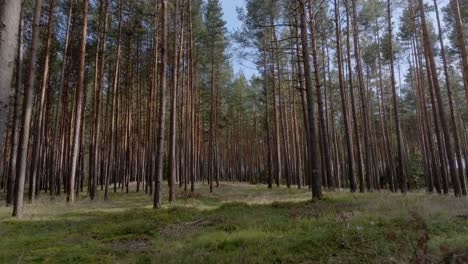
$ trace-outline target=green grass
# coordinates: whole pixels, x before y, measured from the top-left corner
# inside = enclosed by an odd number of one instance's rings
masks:
[[[405,195],[382,192],[362,194],[353,194],[346,192],[325,193],[323,201],[312,202],[310,193],[306,190],[279,188],[269,190],[263,185],[230,184],[226,183],[210,194],[205,186],[198,186],[195,196],[179,191],[177,201],[171,205],[165,202],[162,210],[152,210],[152,199],[142,193],[112,193],[109,201],[99,200],[92,202],[84,198],[72,205],[67,205],[62,198],[50,201],[49,197],[43,196],[33,205],[25,205],[25,219],[19,220],[11,218],[9,208],[0,207],[0,263],[236,263],[437,263],[447,261],[468,261],[468,200],[450,197],[415,193]]]

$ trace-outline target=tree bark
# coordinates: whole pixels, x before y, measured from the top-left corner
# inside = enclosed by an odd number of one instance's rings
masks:
[[[457,36],[458,45],[458,49],[460,50],[461,59],[462,61],[464,85],[465,90],[466,102],[468,105],[468,57],[467,46],[465,40],[463,24],[460,11],[460,5],[459,0],[451,0],[450,2],[454,16],[455,23]]]
[[[312,81],[311,76],[310,55],[308,43],[307,31],[306,5],[304,0],[300,0],[300,9],[299,9],[301,21],[300,25],[301,29],[301,38],[303,57],[305,83],[307,98],[307,109],[309,121],[309,130],[307,135],[310,139],[309,144],[309,161],[311,168],[310,176],[312,191],[312,195],[313,199],[321,199],[322,194],[321,185],[321,179],[319,174],[319,170],[317,158],[318,154],[317,149],[317,137],[315,125],[316,125],[315,120],[313,92]]]
[[[161,204],[162,196],[161,190],[163,178],[163,157],[165,129],[166,109],[166,83],[167,53],[168,41],[167,10],[167,0],[161,0],[161,6],[162,22],[161,27],[162,31],[161,40],[161,63],[159,71],[159,86],[160,92],[158,129],[156,157],[156,174],[154,196],[154,200],[153,207],[157,209],[161,208]]]
[[[387,14],[388,36],[389,34],[388,41],[389,41],[388,45],[390,56],[390,73],[392,92],[392,97],[393,111],[395,122],[395,126],[397,141],[397,166],[396,170],[397,172],[397,176],[400,180],[400,188],[401,192],[406,193],[408,184],[407,178],[403,166],[403,151],[402,142],[401,127],[398,106],[398,97],[396,91],[396,85],[394,69],[393,39],[393,35],[392,30],[393,29],[392,20],[391,5],[390,0],[387,0]]]
[[[23,107],[22,114],[22,122],[20,135],[17,170],[17,176],[15,190],[15,205],[12,215],[22,219],[23,213],[24,186],[26,175],[28,150],[33,104],[34,82],[35,65],[37,58],[37,49],[38,43],[42,0],[35,0],[35,7],[33,23],[33,27],[31,41],[29,52],[29,63],[27,73],[27,77],[24,89]]]
[[[18,37],[21,18],[22,1],[18,0],[0,0],[0,81],[0,139],[3,139],[5,129],[8,116],[8,112],[11,88],[18,50]]]
[[[445,143],[446,152],[448,160],[449,166],[450,176],[452,180],[452,184],[454,189],[455,196],[461,196],[461,188],[459,178],[457,175],[455,160],[453,156],[452,142],[451,141],[447,123],[446,118],[444,106],[442,101],[441,90],[439,84],[434,57],[425,16],[425,10],[423,0],[419,0],[419,7],[421,19],[424,45],[424,49],[426,54],[428,67],[431,73],[431,76],[435,92],[435,96],[437,100],[437,104],[439,112],[439,117],[442,129],[442,132]]]
[[[14,202],[15,192],[15,182],[17,174],[17,167],[18,151],[20,134],[19,119],[21,118],[20,114],[21,112],[20,97],[22,84],[23,68],[23,41],[23,29],[24,23],[23,18],[23,9],[21,6],[20,17],[21,21],[18,28],[18,32],[16,36],[18,44],[17,47],[15,83],[15,93],[13,105],[14,109],[13,116],[13,122],[12,126],[13,132],[13,137],[10,150],[10,154],[9,173],[7,181],[7,188],[6,205],[7,207],[11,206]]]
[[[361,113],[363,122],[364,134],[364,149],[365,162],[366,166],[363,170],[364,176],[368,190],[372,190],[372,183],[371,162],[370,151],[371,147],[370,140],[370,132],[369,117],[367,97],[365,96],[365,92],[362,67],[360,50],[359,31],[357,13],[356,0],[351,0],[353,22],[352,23],[353,29],[353,33],[354,55],[356,63],[356,68],[358,83],[359,93],[361,101]],[[362,192],[365,190],[361,184],[360,191]]]
[[[312,11],[313,1],[309,0],[309,15],[311,35],[312,60],[314,68],[314,76],[316,87],[316,93],[318,105],[319,123],[320,128],[319,129],[320,133],[319,133],[323,146],[323,152],[324,156],[322,158],[324,162],[325,166],[324,170],[327,176],[327,186],[332,189],[334,185],[334,180],[331,176],[331,172],[332,168],[331,164],[331,160],[328,137],[326,128],[324,108],[322,93],[322,84],[320,83],[319,68],[317,52],[316,36],[315,23],[315,18]]]
[[[75,97],[75,122],[73,136],[72,158],[71,169],[69,180],[69,186],[67,190],[67,201],[71,203],[75,202],[75,180],[77,172],[78,165],[78,161],[80,149],[80,137],[82,126],[82,115],[84,110],[83,103],[84,91],[84,86],[85,64],[86,50],[87,26],[88,20],[87,18],[88,14],[88,0],[83,0],[83,7],[81,35],[80,48],[79,54],[78,75],[76,92]]]
[[[348,166],[347,167],[347,174],[349,182],[351,192],[355,192],[357,187],[356,184],[356,178],[354,172],[354,157],[352,136],[349,113],[348,111],[346,95],[344,87],[343,69],[343,65],[342,60],[343,60],[341,43],[341,36],[339,20],[340,20],[339,9],[339,0],[334,0],[335,31],[336,39],[336,52],[338,72],[340,94],[345,136],[347,155]]]
[[[445,83],[447,91],[447,95],[449,103],[449,110],[450,120],[454,142],[454,146],[455,156],[457,160],[458,175],[460,180],[461,190],[463,195],[466,196],[467,192],[465,182],[465,178],[463,172],[463,161],[459,137],[459,133],[456,120],[453,101],[452,94],[452,89],[449,76],[447,58],[446,60],[445,49],[443,39],[443,33],[441,27],[438,7],[437,0],[434,0],[434,5],[436,16],[437,25],[438,31],[438,37],[441,50],[441,54],[443,65],[444,71]]]
[[[176,164],[176,139],[177,133],[176,129],[177,125],[177,99],[178,77],[178,65],[179,63],[177,38],[178,32],[177,30],[178,28],[177,18],[179,10],[179,1],[175,0],[175,9],[173,18],[174,20],[173,45],[172,77],[171,100],[170,126],[169,159],[169,175],[168,179],[169,183],[169,202],[173,202],[175,198]],[[182,47],[182,43],[178,44]],[[183,34],[181,31],[181,37]]]

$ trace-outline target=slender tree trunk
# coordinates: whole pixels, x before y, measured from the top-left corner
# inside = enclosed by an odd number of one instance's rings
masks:
[[[353,129],[356,147],[357,161],[357,165],[359,181],[359,186],[360,192],[364,192],[364,167],[362,157],[362,149],[361,140],[359,132],[359,122],[357,114],[355,99],[353,78],[351,60],[350,32],[350,19],[349,4],[348,0],[345,0],[346,14],[346,48],[347,56],[348,76],[349,88],[350,90],[351,108],[353,120]]]
[[[334,180],[331,176],[331,172],[332,168],[331,164],[331,160],[328,137],[326,127],[325,119],[324,106],[322,94],[322,85],[320,82],[319,70],[319,66],[317,56],[316,34],[315,25],[315,18],[312,11],[313,1],[309,0],[309,16],[310,22],[311,38],[312,58],[314,69],[314,77],[316,85],[316,93],[318,105],[319,121],[320,131],[319,135],[323,144],[323,158],[325,166],[324,171],[326,172],[328,181],[327,186],[332,189],[334,185]]]
[[[420,45],[419,41],[421,32],[416,30],[415,20],[416,16],[414,9],[412,0],[407,0],[411,18],[411,28],[413,32],[413,47],[418,70],[418,79],[423,106],[423,113],[425,125],[427,129],[427,136],[429,144],[430,151],[433,162],[433,167],[435,172],[434,176],[434,184],[439,194],[442,193],[442,189],[446,194],[448,191],[446,172],[442,155],[438,155],[436,149],[442,152],[442,143],[439,124],[437,116],[437,107],[434,100],[431,78],[430,77],[430,70],[425,66],[428,78],[428,88],[431,101],[432,113],[435,124],[434,125],[435,135],[437,139],[437,148],[433,145],[433,141],[432,127],[430,117],[427,111],[425,95],[425,86],[423,80],[423,71]],[[442,182],[442,187],[440,185]]]
[[[45,136],[45,132],[46,128],[43,127],[44,123],[46,109],[47,99],[47,95],[50,67],[50,52],[52,43],[53,23],[54,16],[55,0],[51,0],[49,4],[48,23],[47,27],[47,31],[45,45],[45,57],[44,61],[41,88],[39,108],[37,116],[37,124],[36,131],[34,139],[34,147],[32,157],[32,171],[30,175],[29,201],[32,202],[35,200],[35,191],[36,186],[38,165],[39,161],[40,151],[42,147]]]
[[[22,122],[20,136],[18,156],[17,158],[18,164],[15,188],[15,204],[12,215],[22,219],[23,213],[24,185],[26,176],[27,162],[29,140],[30,134],[33,105],[34,81],[35,66],[37,58],[37,50],[39,34],[40,20],[42,0],[35,0],[35,7],[33,23],[33,27],[31,41],[29,52],[29,63],[27,73],[27,77],[24,89],[25,93],[24,92],[22,115]]]
[[[379,81],[380,95],[379,106],[380,118],[382,134],[383,148],[382,152],[386,162],[386,167],[384,170],[386,175],[386,179],[388,186],[391,191],[395,191],[394,180],[394,174],[395,172],[393,155],[391,147],[388,129],[389,125],[388,124],[385,102],[385,92],[382,75],[382,65],[381,54],[380,49],[381,49],[379,28],[377,26],[376,38],[379,48],[379,52],[377,56],[378,68]]]
[[[51,177],[53,177],[53,183],[51,188],[55,190],[49,192],[51,196],[60,193],[60,179],[62,175],[61,171],[64,157],[63,144],[63,138],[62,134],[64,129],[64,121],[67,111],[65,102],[67,101],[68,93],[68,85],[66,85],[66,81],[67,77],[66,73],[68,68],[69,62],[69,47],[70,41],[71,29],[73,18],[73,7],[76,1],[70,1],[70,7],[68,13],[67,27],[66,31],[65,42],[65,47],[63,53],[63,59],[60,74],[59,95],[58,100],[58,104],[56,108],[54,129],[53,134],[53,146],[59,150],[53,155],[57,160],[54,165],[53,174]]]
[[[408,183],[405,171],[403,165],[403,151],[401,129],[399,113],[398,106],[398,98],[396,90],[396,85],[394,69],[393,39],[393,35],[392,30],[393,29],[392,20],[391,5],[390,0],[387,0],[387,20],[389,40],[388,46],[390,55],[390,73],[392,92],[392,100],[395,123],[396,134],[397,140],[397,176],[400,180],[400,189],[404,194],[407,190]]]
[[[278,80],[278,104],[279,118],[278,122],[280,123],[282,133],[278,133],[282,136],[283,142],[284,170],[285,177],[286,179],[287,187],[290,188],[290,184],[289,159],[288,140],[287,135],[287,125],[285,129],[285,114],[284,107],[285,103],[283,103],[285,100],[282,90],[283,90],[283,84],[282,75],[283,73],[280,61],[280,51],[278,47],[278,42],[276,34],[275,26],[272,24],[272,31],[274,47],[276,54],[272,63],[276,64]],[[280,181],[282,174],[283,166],[280,162],[279,167],[278,183]],[[281,151],[281,145],[279,141],[279,146],[279,151]],[[281,154],[279,157],[281,161]],[[271,53],[274,55],[274,52]],[[278,140],[280,139],[278,136]],[[273,86],[276,87],[276,85]]]
[[[441,51],[441,55],[443,64],[445,81],[447,91],[447,95],[449,103],[449,108],[450,120],[454,142],[455,154],[457,161],[457,165],[462,193],[465,197],[467,194],[465,180],[463,172],[463,167],[462,154],[461,150],[458,129],[454,109],[452,94],[452,89],[449,76],[447,58],[446,60],[445,49],[443,39],[443,35],[440,22],[437,0],[434,0],[434,6],[436,14],[436,18],[438,29],[438,35]]]
[[[83,0],[83,11],[81,35],[80,48],[79,54],[78,75],[76,92],[75,97],[76,100],[75,105],[75,121],[73,137],[72,158],[71,170],[70,174],[69,183],[69,187],[67,190],[67,201],[71,203],[75,202],[75,180],[77,171],[79,154],[80,150],[80,136],[82,125],[82,116],[84,108],[83,106],[84,88],[85,63],[86,51],[87,26],[88,18],[87,20],[88,12],[88,0]]]
[[[368,190],[372,190],[372,185],[371,180],[373,177],[371,171],[371,162],[370,151],[371,147],[370,138],[370,132],[369,117],[367,97],[365,96],[365,92],[362,67],[360,50],[359,31],[357,13],[356,0],[351,0],[353,23],[352,22],[353,29],[353,33],[354,55],[356,63],[356,68],[358,83],[359,93],[361,101],[361,113],[363,122],[364,134],[364,154],[366,167],[363,170],[364,176]],[[361,192],[365,190],[361,184],[361,186]]]
[[[268,99],[268,94],[267,89],[268,83],[267,78],[268,80],[267,69],[267,53],[266,34],[266,30],[264,30],[263,43],[263,50],[262,55],[263,59],[264,77],[263,75],[264,82],[263,86],[265,99],[265,115],[266,131],[266,135],[267,155],[267,167],[266,172],[268,176],[268,188],[271,189],[273,184],[272,173],[272,160],[270,140],[270,122],[269,118]]]
[[[156,173],[154,197],[154,202],[153,207],[156,209],[161,208],[161,204],[162,196],[161,190],[163,178],[163,161],[164,139],[165,128],[166,110],[166,82],[167,52],[168,43],[167,14],[168,13],[167,6],[167,0],[161,0],[161,6],[162,22],[161,27],[162,31],[161,40],[161,63],[159,71],[159,86],[160,92],[158,129],[156,159]]]
[[[279,120],[277,98],[276,76],[274,55],[275,56],[274,52],[273,47],[270,47],[271,64],[270,67],[271,75],[272,97],[273,119],[274,135],[273,133],[274,139],[274,150],[273,154],[275,155],[274,169],[275,177],[275,182],[277,186],[280,186],[282,175],[282,167],[281,150],[280,139]],[[270,30],[271,38],[274,38],[275,33],[274,22],[272,17],[270,15],[270,26],[271,26]],[[270,40],[274,42],[274,39]]]
[[[92,140],[92,147],[90,147],[90,158],[93,157],[89,164],[90,168],[91,188],[90,195],[91,201],[95,198],[97,190],[100,159],[101,159],[100,155],[101,127],[101,99],[104,82],[105,53],[106,50],[108,22],[108,7],[109,3],[108,0],[101,0],[102,10],[101,15],[105,16],[103,22],[104,23],[101,35],[98,39],[98,51],[96,55],[95,72],[94,94],[93,123],[93,130],[94,134]]]
[[[189,121],[190,133],[189,146],[190,168],[189,172],[190,174],[190,186],[191,192],[195,192],[196,168],[196,158],[195,121],[195,113],[196,109],[195,106],[196,98],[196,94],[194,82],[194,65],[193,56],[194,52],[193,39],[193,33],[192,10],[192,1],[188,0],[188,13],[189,18],[188,25],[188,63],[188,68],[189,89],[191,93],[190,102],[190,110]]]
[[[9,173],[7,181],[7,187],[6,206],[8,207],[14,203],[15,189],[15,182],[17,174],[17,168],[18,150],[20,134],[19,122],[21,110],[20,99],[21,89],[22,85],[23,65],[23,26],[24,22],[22,16],[23,18],[23,10],[21,6],[20,17],[21,21],[18,28],[18,32],[16,36],[16,41],[18,42],[17,49],[16,64],[15,89],[15,93],[13,105],[14,109],[13,116],[13,122],[12,126],[13,132],[13,137],[12,144],[10,150],[10,154]]]
[[[313,199],[321,199],[322,194],[321,187],[321,179],[319,174],[319,170],[317,158],[318,155],[317,150],[317,138],[315,124],[314,102],[313,95],[313,91],[311,79],[310,55],[309,51],[307,35],[307,29],[306,6],[304,0],[300,0],[300,5],[301,5],[299,10],[301,19],[301,41],[302,45],[303,59],[305,79],[305,84],[307,96],[307,109],[309,120],[309,126],[308,137],[310,137],[309,154],[309,161],[311,168],[311,173],[310,178],[311,182],[312,192]]]
[[[445,109],[442,100],[441,91],[438,80],[437,75],[436,66],[427,26],[426,22],[424,6],[423,0],[419,0],[419,5],[422,27],[424,45],[424,49],[427,57],[427,63],[430,70],[436,98],[439,112],[439,116],[441,124],[443,137],[444,138],[447,157],[448,159],[450,175],[452,180],[452,184],[454,189],[455,196],[461,196],[461,188],[459,178],[457,175],[455,160],[453,156],[452,142],[451,141],[448,126],[446,120]]]
[[[211,106],[210,113],[210,127],[209,150],[209,156],[208,160],[209,164],[208,177],[210,192],[214,191],[213,190],[213,179],[215,172],[215,165],[216,153],[215,140],[216,135],[215,131],[216,105],[217,105],[216,100],[215,68],[214,47],[215,43],[214,40],[214,36],[209,36],[212,38],[211,41],[210,54],[211,52],[210,73],[210,83],[211,87],[210,89],[211,93],[210,95],[211,101],[210,108]]]
[[[175,199],[176,164],[176,137],[177,133],[176,129],[177,125],[177,118],[176,114],[177,110],[177,99],[178,77],[178,66],[179,62],[178,53],[178,39],[177,35],[178,33],[177,29],[178,27],[177,18],[179,10],[179,0],[174,0],[175,7],[173,19],[174,19],[173,46],[173,53],[172,76],[171,101],[171,110],[170,116],[171,123],[170,131],[169,162],[169,202],[173,202]],[[181,31],[181,37],[183,34]],[[182,46],[182,43],[179,44]]]
[[[464,28],[461,16],[459,0],[450,0],[450,2],[454,16],[455,23],[457,36],[458,46],[459,51],[460,49],[461,61],[462,59],[464,86],[465,90],[466,102],[468,105],[468,58],[467,45],[465,41]]]

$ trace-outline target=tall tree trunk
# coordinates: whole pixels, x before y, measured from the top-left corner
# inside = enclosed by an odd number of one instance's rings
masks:
[[[314,69],[314,76],[316,87],[316,93],[318,105],[319,121],[319,133],[321,140],[323,144],[323,152],[324,156],[322,158],[324,161],[325,166],[324,170],[327,176],[327,186],[332,189],[334,185],[334,180],[331,172],[332,168],[331,163],[330,148],[329,150],[330,145],[328,139],[325,120],[324,106],[322,94],[322,85],[320,82],[319,70],[319,66],[317,56],[316,34],[315,25],[315,18],[312,11],[313,1],[309,0],[309,18],[310,22],[311,38],[312,58]]]
[[[54,16],[55,0],[51,0],[49,4],[48,23],[47,27],[47,31],[45,45],[45,57],[44,62],[39,106],[36,123],[37,124],[36,131],[34,138],[34,148],[32,154],[32,171],[30,175],[29,201],[31,202],[35,200],[35,190],[37,178],[37,174],[40,152],[42,148],[43,143],[46,134],[44,133],[46,129],[42,125],[46,125],[44,121],[46,112],[47,96],[48,85],[50,72],[50,52],[52,43],[53,23]]]
[[[100,19],[99,27],[103,27],[101,34],[98,38],[98,43],[96,56],[95,69],[94,89],[93,128],[92,126],[93,131],[92,146],[90,146],[90,172],[89,176],[91,180],[90,195],[90,199],[93,200],[96,196],[98,181],[100,158],[99,154],[101,137],[100,138],[101,130],[101,117],[100,113],[101,109],[101,99],[104,82],[105,52],[106,51],[108,22],[108,8],[109,4],[108,0],[101,0],[101,16],[104,16],[104,20]],[[105,24],[101,26],[101,21]]]
[[[346,145],[348,166],[347,167],[347,174],[351,191],[351,192],[355,192],[357,187],[356,184],[356,178],[354,172],[354,157],[352,136],[349,113],[348,111],[344,80],[343,75],[343,67],[342,59],[343,61],[341,42],[340,22],[339,5],[339,0],[334,0],[335,31],[336,39],[336,51],[338,72],[339,84],[340,95],[344,126],[345,137]]]
[[[287,187],[290,188],[289,158],[288,146],[287,129],[287,125],[285,129],[285,116],[284,105],[283,101],[285,100],[282,90],[283,90],[282,69],[280,59],[280,51],[278,47],[278,43],[275,26],[271,20],[272,26],[272,33],[273,39],[272,52],[272,56],[277,55],[272,58],[272,64],[275,64],[277,69],[278,83],[278,105],[277,114],[279,111],[279,118],[278,122],[280,123],[281,131],[278,136],[282,135],[283,144],[283,148],[284,166],[282,165],[282,162],[278,164],[280,174],[278,174],[278,183],[281,180],[283,172],[283,167],[284,167],[284,175],[286,179]],[[281,151],[281,145],[278,141],[279,151]],[[272,87],[276,88],[276,84]],[[279,158],[281,162],[281,154]],[[279,136],[277,140],[280,140]]]
[[[168,14],[167,5],[167,0],[161,0],[161,6],[162,22],[161,27],[162,31],[161,40],[161,64],[159,68],[159,86],[160,92],[158,129],[156,157],[156,173],[154,197],[154,202],[153,207],[156,209],[161,208],[161,204],[162,196],[161,190],[163,178],[163,161],[164,139],[165,128],[166,110],[166,78],[167,56],[168,39],[167,12]]]
[[[393,112],[395,121],[395,125],[397,141],[397,166],[396,170],[397,172],[397,176],[400,180],[400,189],[404,194],[407,190],[408,183],[405,171],[403,165],[403,153],[401,129],[398,106],[398,98],[396,90],[396,85],[394,69],[393,39],[393,35],[392,31],[393,29],[392,20],[391,5],[390,0],[387,0],[387,14],[388,36],[389,34],[388,41],[389,41],[388,45],[390,56],[390,73],[392,92],[392,96]]]
[[[38,43],[42,0],[35,0],[35,7],[33,23],[33,27],[31,41],[29,52],[29,63],[27,73],[27,77],[24,89],[24,93],[22,115],[22,120],[20,136],[18,157],[17,160],[18,164],[15,188],[15,204],[12,215],[22,219],[23,212],[24,186],[26,175],[29,138],[30,134],[33,105],[34,79],[35,68],[37,57],[37,49]]]
[[[317,158],[318,154],[317,149],[317,137],[315,125],[316,125],[315,120],[313,92],[311,73],[310,58],[309,45],[308,47],[307,29],[306,6],[304,0],[300,0],[300,9],[299,9],[301,20],[300,26],[301,28],[301,38],[303,57],[305,80],[305,84],[307,96],[307,109],[309,121],[309,130],[307,135],[310,139],[309,144],[309,161],[311,168],[310,176],[313,199],[321,199],[322,194],[321,185],[321,178],[319,174],[319,170]]]
[[[118,24],[117,47],[117,52],[114,73],[112,85],[112,91],[111,95],[112,101],[112,106],[110,133],[110,143],[108,157],[108,171],[107,171],[105,188],[104,199],[108,199],[108,190],[111,176],[113,177],[114,185],[114,192],[116,187],[116,176],[118,172],[117,167],[119,163],[117,160],[117,152],[118,116],[118,94],[120,83],[120,72],[121,50],[121,41],[123,17],[123,0],[119,0],[119,20]]]
[[[0,139],[3,139],[3,137],[7,121],[11,87],[15,68],[19,43],[18,42],[20,22],[22,18],[21,12],[22,8],[22,1],[18,0],[0,0],[0,77]]]
[[[391,147],[388,129],[389,125],[388,124],[385,102],[385,92],[382,75],[382,63],[381,54],[380,33],[379,28],[377,25],[376,36],[376,40],[378,44],[379,50],[377,57],[378,69],[379,81],[380,95],[379,106],[380,118],[382,134],[382,141],[383,148],[382,152],[386,162],[386,167],[384,169],[386,176],[386,181],[390,190],[395,192],[394,180],[395,174],[393,154]],[[382,188],[384,185],[382,183]]]
[[[211,41],[210,54],[211,52],[210,73],[210,97],[211,101],[210,108],[210,126],[209,149],[209,155],[208,162],[209,164],[208,177],[210,192],[214,191],[213,190],[213,178],[215,173],[216,145],[215,147],[216,141],[216,134],[215,130],[216,124],[215,118],[216,118],[216,86],[215,82],[216,78],[215,74],[215,70],[214,45],[215,45],[214,36],[209,36],[212,38]]]
[[[346,14],[346,46],[347,58],[348,78],[350,93],[350,99],[353,122],[353,128],[354,136],[356,147],[357,160],[357,165],[359,181],[359,186],[360,192],[364,192],[364,172],[362,156],[362,147],[361,140],[359,132],[359,122],[356,107],[354,91],[354,87],[352,69],[351,61],[350,30],[350,17],[349,4],[348,0],[345,0]]]
[[[22,83],[23,69],[23,25],[24,27],[23,14],[24,12],[22,6],[21,8],[20,17],[21,21],[18,28],[18,32],[16,36],[18,44],[17,47],[16,65],[15,88],[15,93],[13,105],[14,109],[13,116],[13,122],[12,126],[13,132],[13,139],[11,144],[10,153],[9,173],[7,181],[7,188],[6,205],[7,207],[13,204],[14,200],[15,192],[15,181],[17,174],[17,166],[18,152],[20,133],[19,122],[21,110],[20,99]]]
[[[361,113],[363,122],[364,134],[364,152],[366,168],[363,170],[364,176],[368,190],[372,190],[372,181],[371,183],[373,177],[371,171],[371,162],[370,151],[371,147],[370,140],[370,132],[369,117],[367,97],[365,96],[365,92],[362,67],[360,50],[359,31],[357,13],[356,0],[351,0],[353,23],[352,22],[353,29],[353,33],[354,55],[356,63],[356,69],[358,80],[359,93],[361,101]],[[364,191],[362,186],[360,191]]]
[[[179,62],[178,53],[178,30],[177,32],[178,27],[177,18],[179,10],[179,0],[174,0],[175,7],[173,19],[174,19],[173,46],[172,80],[171,97],[170,129],[169,162],[169,175],[168,179],[169,183],[169,202],[173,202],[175,199],[176,164],[176,137],[177,133],[176,129],[177,125],[177,118],[176,114],[177,110],[177,99],[178,77],[178,66]],[[180,43],[181,48],[182,47],[182,43]],[[181,37],[183,34],[181,31]]]
[[[272,45],[270,48],[271,63],[270,67],[271,75],[272,97],[273,118],[274,134],[274,146],[275,148],[273,153],[275,156],[274,170],[275,176],[275,182],[277,186],[280,186],[282,175],[282,167],[281,150],[280,139],[279,120],[277,98],[276,75],[275,68],[274,55],[275,57],[274,51]],[[274,22],[272,17],[270,15],[270,23],[271,29],[270,27],[271,32],[270,32],[272,39],[275,34]],[[274,39],[270,40],[274,42]]]
[[[271,189],[273,184],[272,173],[273,173],[272,164],[272,160],[270,140],[270,122],[269,118],[268,99],[268,94],[267,89],[268,83],[267,78],[268,80],[267,69],[267,47],[266,34],[266,30],[264,30],[263,39],[263,51],[262,51],[264,75],[263,78],[263,85],[265,100],[265,112],[266,134],[266,140],[265,140],[267,147],[267,167],[266,172],[268,176],[267,182],[268,184],[268,188]]]
[[[195,122],[195,115],[196,107],[195,109],[196,96],[196,92],[194,82],[194,62],[193,57],[194,53],[193,36],[192,8],[192,1],[188,0],[188,35],[188,79],[189,83],[188,88],[191,93],[189,122],[190,132],[189,146],[190,168],[189,172],[190,176],[190,186],[191,192],[195,192],[196,168],[196,155]]]
[[[347,174],[349,182],[349,186],[352,192],[356,192],[356,176],[354,173],[354,163],[353,140],[352,135],[349,115],[348,111],[346,95],[344,87],[345,86],[343,78],[343,58],[341,44],[340,17],[340,9],[339,0],[334,0],[335,27],[336,43],[336,53],[338,72],[338,81],[340,91],[341,103],[341,107],[343,114],[343,118],[345,134],[346,146],[347,160],[348,158]]]
[[[84,91],[83,93],[84,87],[85,63],[86,51],[87,25],[88,19],[87,20],[88,12],[88,0],[83,0],[83,11],[80,47],[79,55],[78,74],[77,85],[75,97],[75,119],[73,138],[72,157],[71,170],[69,180],[69,187],[67,190],[67,201],[71,203],[75,202],[75,180],[77,172],[78,165],[78,161],[80,149],[80,137],[82,125],[82,115],[84,110],[83,103]]]
[[[459,51],[460,49],[461,61],[462,59],[464,86],[465,90],[466,102],[468,105],[468,58],[467,45],[465,41],[464,28],[461,16],[459,0],[450,0],[450,2],[454,16],[455,23],[457,36],[458,46]]]
[[[415,14],[412,0],[408,0],[408,5],[411,18],[411,28],[413,32],[413,46],[416,62],[418,65],[418,79],[423,106],[423,115],[425,118],[424,122],[427,129],[427,136],[429,144],[429,148],[434,151],[430,151],[433,162],[433,167],[435,172],[434,176],[434,184],[438,192],[441,193],[443,188],[444,193],[448,193],[447,178],[444,163],[443,155],[436,155],[438,154],[436,150],[443,152],[442,142],[440,132],[440,127],[437,116],[437,107],[434,100],[432,84],[430,76],[430,71],[428,67],[425,67],[427,72],[429,93],[431,101],[432,113],[435,124],[434,125],[437,147],[434,146],[433,141],[432,127],[430,117],[427,111],[425,95],[425,86],[423,80],[423,64],[421,56],[419,38],[421,40],[420,31],[416,30],[416,26],[415,22],[416,14]],[[423,57],[427,60],[427,56]],[[442,188],[440,185],[442,182]]]
[[[57,160],[54,165],[53,174],[53,179],[51,188],[55,190],[49,192],[51,196],[59,194],[61,189],[60,184],[61,172],[63,161],[65,154],[63,150],[63,140],[64,120],[68,111],[66,109],[68,108],[66,104],[68,96],[68,86],[66,82],[67,77],[66,73],[68,69],[69,61],[69,51],[72,21],[73,21],[73,7],[75,2],[74,0],[70,2],[65,39],[65,45],[63,53],[63,59],[60,74],[59,95],[58,100],[58,104],[56,108],[53,136],[53,146],[59,150],[52,156]]]
[[[456,164],[454,159],[453,154],[452,144],[446,119],[445,111],[442,99],[441,92],[437,75],[436,67],[428,29],[425,16],[425,9],[424,5],[423,0],[419,0],[419,7],[421,19],[421,23],[423,35],[424,47],[427,59],[427,63],[430,71],[433,84],[439,112],[439,116],[441,124],[443,137],[445,144],[446,152],[448,160],[449,166],[450,175],[452,180],[452,184],[454,189],[455,196],[461,196],[461,188],[459,179],[457,175]]]
[[[447,95],[449,103],[449,108],[450,120],[454,142],[454,148],[455,154],[457,161],[457,165],[459,176],[462,194],[466,196],[467,192],[465,182],[465,178],[463,172],[463,162],[461,148],[460,146],[459,133],[456,120],[453,102],[452,93],[452,89],[449,76],[447,58],[446,60],[445,49],[443,39],[443,33],[441,27],[438,7],[437,0],[434,0],[434,6],[436,14],[436,18],[438,31],[438,35],[441,51],[441,55],[443,64],[445,81],[447,91]]]

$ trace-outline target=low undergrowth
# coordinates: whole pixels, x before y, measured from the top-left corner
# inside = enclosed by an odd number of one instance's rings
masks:
[[[112,193],[110,201],[90,201],[84,198],[72,205],[68,205],[60,198],[52,201],[44,195],[33,205],[26,205],[26,219],[18,220],[9,217],[10,209],[0,207],[0,263],[197,263],[445,263],[468,263],[468,200],[449,197],[414,193],[405,195],[382,192],[359,194],[344,192],[326,193],[323,200],[315,202],[310,201],[310,193],[306,190],[276,188],[269,190],[262,185],[224,184],[210,195],[205,186],[197,186],[197,192],[192,194],[179,190],[177,201],[171,205],[165,203],[162,210],[153,210],[151,206],[152,199],[143,193]]]

